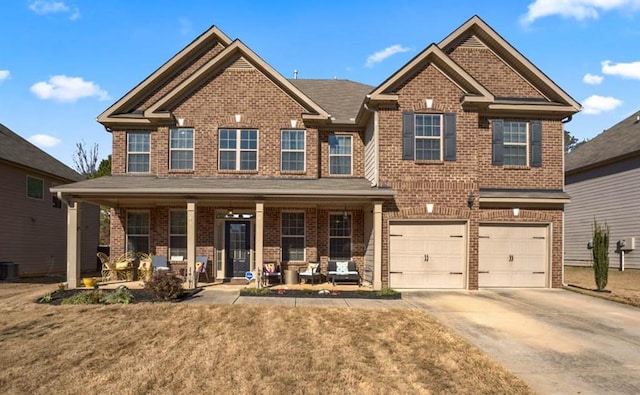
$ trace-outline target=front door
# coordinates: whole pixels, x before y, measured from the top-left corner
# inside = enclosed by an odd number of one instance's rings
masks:
[[[250,270],[250,258],[249,254],[250,248],[250,221],[227,221],[225,225],[225,240],[226,260],[225,271],[227,277],[244,277],[246,272]]]

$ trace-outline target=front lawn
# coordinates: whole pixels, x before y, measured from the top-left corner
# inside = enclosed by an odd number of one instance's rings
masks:
[[[589,267],[577,267],[565,266],[565,283],[569,286],[568,288],[579,292],[635,306],[640,308],[640,270],[634,269],[627,269],[623,272],[616,269],[610,269],[608,273],[608,283],[605,289],[611,291],[611,293],[603,293],[594,291],[596,287],[594,276],[593,268]]]
[[[6,284],[0,284],[0,387],[3,393],[66,394],[102,393],[134,394],[153,393],[252,393],[270,394],[293,393],[351,393],[374,394],[405,393],[531,393],[525,383],[483,354],[418,310],[373,310],[340,308],[264,307],[241,305],[186,305],[178,303],[148,303],[124,305],[84,305],[52,306],[33,303],[35,299],[54,289],[52,285],[38,287],[30,284],[2,291]]]

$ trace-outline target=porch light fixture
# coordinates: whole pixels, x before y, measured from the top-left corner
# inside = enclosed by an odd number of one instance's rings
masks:
[[[227,216],[233,216],[233,211],[232,209],[228,209],[227,214]]]
[[[119,216],[120,216],[121,212],[121,210],[118,204],[114,209],[116,215]]]
[[[433,106],[433,99],[425,99],[425,102],[427,109],[431,109]]]
[[[517,217],[518,215],[519,217],[519,210],[520,212],[519,208],[513,208],[513,215]]]
[[[241,114],[236,114],[235,117],[236,124],[237,123],[241,122],[242,118],[242,115]]]
[[[432,203],[427,203],[426,206],[427,213],[431,213],[433,212],[434,204]]]
[[[177,120],[178,126],[182,127],[184,124],[185,119],[183,118],[178,118]]]
[[[291,128],[296,128],[297,126],[297,120],[295,119],[291,119],[290,122]]]
[[[468,208],[472,208],[474,204],[474,200],[475,198],[473,194],[473,192],[471,192],[468,197],[467,202]]]
[[[345,208],[343,212],[343,221],[347,221],[348,219],[348,212],[346,208],[346,205]]]

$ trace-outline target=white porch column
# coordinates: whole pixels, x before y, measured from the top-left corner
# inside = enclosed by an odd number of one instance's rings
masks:
[[[196,246],[196,201],[188,201],[187,204],[187,281],[188,288],[195,288],[197,285],[197,276],[195,272]]]
[[[261,285],[262,265],[263,260],[264,232],[264,202],[259,200],[256,204],[255,231],[255,271],[257,275],[257,286],[260,287]]]
[[[380,290],[382,287],[382,283],[381,279],[382,275],[382,210],[383,202],[374,202],[374,218],[373,222],[374,242],[374,271],[373,286],[374,290]]]
[[[81,215],[80,202],[70,202],[67,208],[67,282],[69,290],[77,288],[80,282],[81,266],[80,262],[81,252]]]

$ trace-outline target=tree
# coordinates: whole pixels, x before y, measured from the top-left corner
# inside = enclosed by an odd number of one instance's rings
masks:
[[[579,139],[574,136],[572,136],[570,132],[568,130],[564,130],[564,149],[565,153],[569,153],[570,152],[579,144]]]
[[[76,143],[76,150],[73,159],[75,169],[85,178],[93,178],[97,170],[96,166],[98,162],[98,144],[96,143],[90,148],[86,148],[86,143],[84,141]]]
[[[609,259],[608,255],[609,243],[609,234],[610,232],[609,227],[605,221],[604,227],[598,223],[594,217],[593,228],[593,246],[592,250],[593,260],[593,266],[596,285],[598,291],[603,291],[607,284],[608,280]]]
[[[97,178],[99,177],[111,175],[111,160],[112,156],[108,155],[107,159],[103,159],[100,163],[97,170],[92,178]]]

